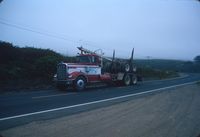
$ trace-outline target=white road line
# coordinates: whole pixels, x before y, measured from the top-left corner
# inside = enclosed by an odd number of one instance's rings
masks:
[[[32,97],[32,99],[36,99],[47,98],[61,96],[65,96],[75,94],[77,93],[66,93],[64,94],[56,94],[52,95],[40,96]]]
[[[124,98],[131,97],[144,94],[150,93],[162,90],[178,87],[186,85],[194,84],[198,81],[193,81],[195,82],[190,82],[176,85],[160,88],[151,90],[138,93],[137,93],[126,95],[121,96],[117,97],[110,98],[96,101],[89,102],[75,105],[63,107],[52,109],[41,111],[30,113],[19,115],[9,117],[1,118],[0,117],[0,121],[2,121],[18,118],[34,115],[46,113],[51,112],[67,109],[78,107],[94,104],[110,101],[111,101]]]

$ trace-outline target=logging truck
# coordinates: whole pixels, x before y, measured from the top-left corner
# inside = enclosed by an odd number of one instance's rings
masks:
[[[57,65],[57,72],[54,76],[54,81],[56,82],[56,86],[60,89],[65,89],[65,88],[70,86],[74,88],[79,91],[84,90],[87,86],[88,85],[98,83],[116,84],[120,84],[126,86],[133,85],[137,84],[138,79],[136,66],[133,63],[133,59],[134,49],[133,47],[132,53],[130,59],[125,60],[115,59],[115,51],[113,52],[113,56],[112,58],[104,57],[102,51],[100,54],[95,51],[91,51],[82,47],[77,47],[80,52],[76,57],[76,62],[72,63],[68,63],[62,62]]]

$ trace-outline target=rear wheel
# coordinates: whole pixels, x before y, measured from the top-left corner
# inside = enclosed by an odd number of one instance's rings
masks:
[[[125,73],[123,80],[123,84],[126,86],[130,85],[131,81],[131,79],[130,75],[126,74]]]
[[[132,71],[135,72],[137,71],[137,68],[134,66],[133,65]]]
[[[135,75],[133,75],[131,80],[132,84],[132,85],[136,85],[138,80],[137,81],[137,76]]]
[[[125,72],[129,72],[130,70],[130,66],[127,62],[125,65]]]
[[[86,86],[86,79],[83,77],[78,77],[74,82],[74,88],[79,91],[84,90]]]

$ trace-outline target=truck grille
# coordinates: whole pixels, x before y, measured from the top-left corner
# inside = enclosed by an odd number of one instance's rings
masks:
[[[57,79],[60,80],[66,80],[67,76],[67,68],[66,64],[63,64],[61,63],[57,65]]]

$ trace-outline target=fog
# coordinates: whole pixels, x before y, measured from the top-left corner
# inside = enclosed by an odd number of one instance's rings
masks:
[[[34,0],[30,1],[24,0],[5,0],[0,3],[0,40],[7,41],[20,46],[29,46],[41,48],[49,48],[61,53],[69,55],[75,55],[78,51],[76,47],[81,46],[85,47],[91,50],[102,49],[107,56],[111,56],[114,48],[116,51],[116,56],[119,57],[126,58],[130,56],[132,48],[135,47],[135,58],[147,58],[147,56],[151,58],[191,60],[196,56],[200,54],[200,26],[200,4],[198,1],[186,0],[153,0],[155,1],[141,0],[135,1],[129,0],[99,0],[101,1],[93,0],[61,0],[57,1],[49,0]]]

